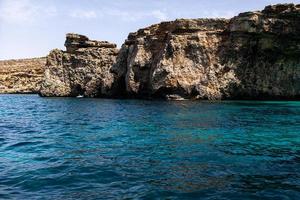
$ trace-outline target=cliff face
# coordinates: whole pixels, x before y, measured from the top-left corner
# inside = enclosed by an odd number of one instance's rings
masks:
[[[158,24],[130,33],[119,52],[114,44],[101,41],[89,40],[86,36],[74,34],[67,34],[65,45],[67,51],[57,50],[51,51],[47,58],[43,79],[41,82],[41,74],[43,70],[40,66],[42,62],[38,61],[39,69],[30,68],[15,72],[13,68],[0,71],[0,92],[34,92],[38,90],[38,85],[42,85],[39,93],[43,96],[75,96],[82,95],[88,97],[115,97],[124,96],[132,98],[200,99],[300,99],[300,5],[288,4],[279,4],[272,6],[267,6],[263,11],[249,12],[243,13],[229,20],[223,19],[182,19]]]
[[[115,44],[112,44],[105,41],[99,41],[89,40],[86,36],[75,34],[67,34],[67,36],[65,44],[67,51],[58,50],[58,49],[51,51],[47,58],[47,62],[46,64],[44,78],[42,83],[40,92],[41,96],[75,96],[82,95],[88,97],[92,97],[111,96],[113,93],[113,85],[114,81],[113,76],[110,72],[110,69],[115,60],[118,51]]]
[[[238,81],[228,86],[229,96],[224,97],[231,98],[264,99],[300,99],[300,5],[286,4],[284,5],[267,6],[262,12],[253,12],[243,13],[231,20],[230,25],[227,30],[228,32],[224,42],[225,50],[222,54],[222,65],[231,66],[235,68],[235,75]]]
[[[224,31],[228,25],[228,20],[203,19],[189,20],[182,19],[170,22],[166,22],[143,29],[135,33],[131,33],[120,51],[117,62],[111,70],[119,78],[125,81],[125,89],[129,95],[140,97],[146,96],[151,97],[184,98],[190,98],[199,96],[212,98],[221,96],[220,91],[216,90],[222,87],[228,82],[233,81],[235,78],[230,69],[220,75],[226,66],[220,65],[219,48],[223,44]]]
[[[26,59],[12,60],[0,61],[0,93],[4,94],[5,93],[37,93],[39,90],[40,84],[43,77],[44,67],[46,60],[45,58],[35,58],[31,59]]]
[[[266,7],[263,11],[243,13],[231,20],[213,19],[178,20],[154,25],[130,34],[121,49],[116,62],[111,71],[115,74],[116,79],[124,82],[124,89],[129,96],[142,97],[160,97],[174,99],[182,98],[203,99],[272,99],[281,98],[294,99],[300,97],[300,5],[287,4]]]

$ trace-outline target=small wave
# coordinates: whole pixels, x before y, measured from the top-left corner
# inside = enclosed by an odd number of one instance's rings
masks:
[[[19,142],[9,146],[8,148],[10,148],[8,149],[20,147],[27,146],[28,146],[40,144],[43,142],[37,141],[35,142]]]

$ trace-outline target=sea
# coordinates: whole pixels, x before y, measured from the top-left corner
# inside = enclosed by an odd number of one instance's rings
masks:
[[[0,95],[0,199],[39,199],[44,200],[61,199],[65,200],[74,199],[84,200],[93,199],[234,199],[263,199],[277,200],[300,199],[300,101],[166,101],[154,100],[125,100],[74,98],[42,98],[37,95]]]

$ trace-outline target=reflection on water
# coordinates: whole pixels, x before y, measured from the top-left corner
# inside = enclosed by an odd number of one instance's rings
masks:
[[[0,199],[146,199],[215,199],[300,199],[300,102],[295,102],[199,102],[190,101],[178,102],[88,99],[56,98],[40,98],[34,95],[1,95],[0,103]]]

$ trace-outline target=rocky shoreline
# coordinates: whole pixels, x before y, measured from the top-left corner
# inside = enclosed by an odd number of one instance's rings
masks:
[[[85,36],[76,34],[67,34],[65,43],[66,51],[55,49],[47,56],[47,62],[38,61],[39,69],[30,72],[26,81],[18,75],[16,76],[7,75],[4,79],[2,75],[9,72],[3,72],[0,61],[0,93],[14,92],[19,93],[23,91],[37,93],[45,97],[59,96],[68,97],[85,96],[83,97],[134,98],[192,99],[220,100],[225,99],[244,99],[261,100],[265,99],[278,100],[286,99],[293,100],[300,99],[300,5],[288,4],[277,4],[279,5],[267,6],[264,10],[260,11],[242,13],[231,19],[180,19],[153,25],[130,34],[119,51],[115,45],[106,41],[99,41],[91,40]],[[25,75],[28,67],[23,67]]]

